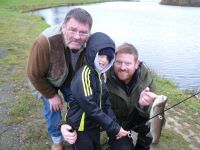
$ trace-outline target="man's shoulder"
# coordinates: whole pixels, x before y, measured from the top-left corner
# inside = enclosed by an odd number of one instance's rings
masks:
[[[146,73],[150,73],[151,72],[149,67],[148,67],[146,63],[142,62],[141,62],[139,66],[141,72]]]
[[[58,34],[61,34],[61,24],[56,24],[58,25],[51,26],[44,30],[41,34],[42,35],[46,37],[50,37]]]
[[[112,69],[108,70],[110,71],[107,71],[106,75],[107,79],[106,80],[106,84],[108,88],[108,91],[113,91],[113,89],[117,88],[117,90],[119,86],[119,82],[116,77],[114,73],[113,67]]]
[[[43,35],[39,35],[37,39],[38,44],[44,45],[42,44],[47,43],[48,43],[47,38]]]
[[[142,81],[148,80],[152,80],[152,72],[148,66],[144,63],[140,64],[140,65],[139,69],[140,67],[139,72],[139,76]]]
[[[106,73],[106,75],[107,79],[112,80],[114,80],[116,78],[114,72],[114,68],[112,66]]]

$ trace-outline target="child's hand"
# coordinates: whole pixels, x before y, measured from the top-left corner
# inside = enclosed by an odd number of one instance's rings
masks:
[[[77,133],[74,129],[74,131],[69,131],[72,130],[72,127],[66,124],[65,124],[61,126],[61,132],[65,141],[66,141],[70,144],[74,144],[76,141],[77,137]]]
[[[121,126],[119,133],[116,135],[116,139],[119,139],[125,136],[127,136],[129,132],[124,130]]]

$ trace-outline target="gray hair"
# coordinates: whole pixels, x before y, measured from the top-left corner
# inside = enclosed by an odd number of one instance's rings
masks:
[[[90,28],[91,29],[93,21],[91,15],[85,10],[81,8],[75,8],[71,10],[66,14],[66,16],[64,22],[65,23],[66,23],[72,18],[73,18],[78,21],[84,24],[88,24]]]

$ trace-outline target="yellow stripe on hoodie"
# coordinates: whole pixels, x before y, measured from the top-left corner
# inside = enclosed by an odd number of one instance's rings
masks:
[[[90,84],[90,79],[89,77],[91,72],[89,68],[90,67],[85,66],[82,73],[82,83],[84,91],[84,95],[87,96],[93,95],[92,94],[92,90]],[[85,119],[85,112],[83,112],[80,123],[78,131],[84,131],[84,127],[85,121],[84,123]]]
[[[84,94],[85,96],[89,96],[92,95],[92,90],[90,84],[90,78],[89,77],[91,72],[89,68],[90,67],[85,66],[82,73],[82,83],[84,90]]]

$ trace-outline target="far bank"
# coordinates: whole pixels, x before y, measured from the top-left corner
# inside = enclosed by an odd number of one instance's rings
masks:
[[[200,7],[200,0],[161,0],[160,4],[170,5],[185,6]]]

